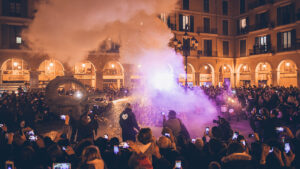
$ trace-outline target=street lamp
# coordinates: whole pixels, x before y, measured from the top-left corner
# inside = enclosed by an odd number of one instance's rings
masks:
[[[173,46],[175,49],[175,51],[182,51],[185,58],[185,86],[187,89],[187,66],[188,68],[187,61],[188,59],[186,58],[190,55],[190,51],[192,50],[196,50],[198,46],[198,41],[193,36],[190,40],[188,33],[187,34],[188,29],[188,25],[186,25],[185,34],[184,32],[182,43],[181,42],[181,41],[176,39],[176,35],[175,38],[173,41]]]

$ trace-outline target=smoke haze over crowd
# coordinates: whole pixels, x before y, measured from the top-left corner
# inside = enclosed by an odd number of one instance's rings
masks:
[[[135,95],[147,98],[149,104],[153,106],[169,109],[176,108],[175,111],[184,112],[190,112],[191,119],[195,119],[194,115],[198,116],[201,115],[207,121],[212,120],[215,116],[216,110],[212,104],[201,91],[191,92],[187,92],[181,87],[179,87],[177,81],[179,74],[184,74],[183,57],[175,52],[168,44],[173,35],[170,29],[157,16],[163,13],[169,13],[173,11],[178,4],[177,0],[72,0],[50,0],[40,5],[34,19],[28,30],[23,34],[29,43],[30,47],[36,51],[46,53],[51,57],[72,65],[78,62],[86,59],[89,51],[97,49],[104,40],[109,39],[120,43],[120,59],[121,63],[127,63],[142,66],[140,70],[145,84],[142,89],[135,91]],[[200,121],[196,120],[195,125],[199,125]]]

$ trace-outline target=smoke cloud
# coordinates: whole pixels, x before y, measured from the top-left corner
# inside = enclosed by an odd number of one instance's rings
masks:
[[[33,21],[30,25],[28,30],[23,33],[31,48],[36,51],[46,53],[51,57],[53,57],[63,62],[74,63],[85,59],[89,51],[97,49],[102,41],[108,38],[116,41],[120,41],[122,47],[121,54],[126,61],[131,62],[132,59],[125,59],[128,58],[137,57],[136,54],[140,48],[162,47],[172,35],[168,29],[156,16],[161,13],[167,13],[174,9],[178,0],[49,0],[40,4]]]
[[[31,48],[36,51],[46,53],[51,57],[70,64],[76,63],[85,59],[89,51],[99,48],[100,43],[109,38],[120,43],[120,50],[121,62],[137,65],[141,65],[140,72],[142,75],[144,83],[140,90],[135,90],[135,97],[137,101],[146,100],[144,103],[156,108],[157,112],[173,109],[176,111],[185,113],[188,117],[187,119],[198,119],[194,123],[188,122],[195,127],[212,120],[215,117],[216,111],[214,107],[201,90],[191,91],[187,92],[182,88],[178,86],[177,81],[179,74],[184,74],[183,57],[167,45],[173,36],[171,30],[157,16],[163,13],[168,13],[175,9],[176,5],[178,4],[177,0],[50,0],[40,5],[33,21],[30,25],[28,30],[24,32],[24,36],[27,40]]]

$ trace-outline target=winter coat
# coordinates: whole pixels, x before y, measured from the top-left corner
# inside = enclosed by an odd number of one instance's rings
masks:
[[[249,154],[243,153],[235,153],[231,154],[222,158],[221,160],[222,164],[222,169],[254,169],[254,164],[253,166],[252,158]]]

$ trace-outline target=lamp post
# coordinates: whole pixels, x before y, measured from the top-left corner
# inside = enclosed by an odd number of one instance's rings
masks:
[[[185,32],[183,36],[182,44],[181,41],[176,39],[176,35],[175,38],[173,41],[173,45],[176,51],[178,50],[183,52],[183,56],[185,57],[185,87],[186,89],[188,85],[187,83],[188,79],[187,75],[188,67],[188,56],[190,55],[190,51],[192,50],[196,50],[198,46],[198,41],[194,38],[196,37],[192,37],[192,39],[190,39],[188,33],[187,34],[188,29],[188,25],[186,25]]]

